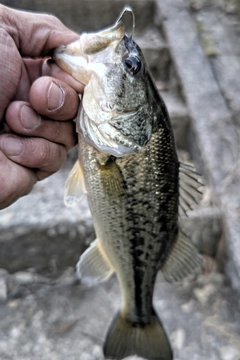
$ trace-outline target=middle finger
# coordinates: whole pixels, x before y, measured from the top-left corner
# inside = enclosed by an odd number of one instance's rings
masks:
[[[39,78],[33,83],[31,87],[29,96],[30,102],[33,108],[40,114],[49,118],[56,120],[68,120],[73,118],[76,116],[79,105],[79,98],[77,92],[73,88],[69,86],[65,83],[57,79],[53,79],[52,77],[46,76]]]

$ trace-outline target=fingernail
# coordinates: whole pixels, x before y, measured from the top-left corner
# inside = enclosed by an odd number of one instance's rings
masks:
[[[48,91],[47,98],[47,107],[48,111],[54,111],[59,109],[63,104],[65,96],[65,94],[62,88],[56,84],[57,83],[52,82]]]
[[[14,156],[15,155],[19,155],[21,152],[23,147],[23,143],[22,142],[19,138],[10,136],[8,136],[3,140],[2,149],[6,155]]]
[[[23,127],[28,130],[32,130],[36,128],[40,125],[41,119],[41,117],[32,109],[29,106],[25,105],[21,108],[20,113],[20,120]]]

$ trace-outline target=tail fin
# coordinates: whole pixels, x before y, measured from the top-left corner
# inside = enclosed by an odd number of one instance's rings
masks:
[[[173,360],[173,354],[169,342],[162,325],[156,314],[153,312],[151,323],[144,326],[134,324],[123,318],[121,314],[117,313],[110,326],[107,334],[103,350],[105,358],[119,360],[132,355],[137,355],[148,360]]]

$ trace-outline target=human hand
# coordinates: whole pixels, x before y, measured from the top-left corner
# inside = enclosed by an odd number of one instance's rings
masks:
[[[72,120],[76,115],[79,104],[79,99],[77,93],[83,92],[83,86],[77,82],[69,75],[61,71],[56,64],[47,61],[47,57],[52,49],[60,45],[69,43],[77,39],[78,35],[68,29],[56,18],[52,16],[36,14],[13,10],[0,4],[0,49],[1,55],[0,76],[1,80],[0,85],[0,209],[9,205],[25,194],[29,193],[36,181],[43,179],[58,170],[65,161],[67,150],[74,146],[77,140],[74,124]]]

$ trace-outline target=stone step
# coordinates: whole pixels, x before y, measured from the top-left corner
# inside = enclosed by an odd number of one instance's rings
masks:
[[[75,267],[80,255],[95,237],[91,217],[86,198],[83,198],[79,204],[71,208],[66,208],[63,202],[64,185],[73,162],[71,158],[59,172],[44,180],[36,184],[32,192],[27,196],[20,199],[14,204],[0,212],[0,268],[4,268],[12,273],[32,268],[35,273],[53,278],[57,277],[64,273],[68,267]],[[219,214],[211,207],[205,205],[189,213],[189,217],[183,220],[183,226],[189,236],[193,236],[194,243],[202,253],[211,256],[215,256],[217,246],[221,233],[221,227],[219,224]],[[208,237],[201,242],[203,235],[207,233]],[[207,239],[211,240],[207,245]]]
[[[226,250],[229,260],[225,270],[230,269],[229,275],[234,286],[239,289],[240,279],[240,249],[239,236],[240,232],[239,193],[240,182],[239,159],[239,138],[240,131],[239,124],[235,121],[233,112],[235,100],[239,103],[239,93],[232,98],[234,91],[230,90],[228,99],[227,92],[222,90],[224,85],[222,80],[218,82],[215,70],[206,55],[198,31],[196,22],[185,0],[157,0],[158,18],[163,20],[162,24],[168,41],[171,53],[182,87],[191,118],[192,136],[192,153],[198,161],[209,183],[218,205],[222,209],[226,238]],[[230,56],[228,60],[228,70],[226,70],[226,77],[232,66],[235,70],[235,59]],[[205,7],[205,11],[212,11],[212,7]],[[234,83],[239,87],[239,83],[237,79]],[[218,23],[216,29],[220,29]],[[211,23],[211,30],[214,25]],[[228,106],[229,102],[233,105]]]
[[[190,122],[190,118],[188,110],[183,100],[178,96],[174,92],[166,90],[160,90],[160,94],[164,101],[168,110],[172,125],[175,137],[177,148],[188,151],[189,149],[189,140],[190,132],[189,134]]]
[[[125,0],[115,0],[114,2],[110,0],[95,0],[87,1],[71,0],[67,1],[61,0],[56,0],[45,2],[36,0],[31,2],[22,2],[18,0],[4,0],[2,3],[6,5],[24,10],[29,10],[53,14],[59,18],[68,27],[79,33],[97,31],[114,23],[119,16],[122,10],[126,4]],[[134,38],[141,48],[151,71],[159,80],[165,83],[169,81],[170,71],[170,57],[167,45],[158,29],[154,25],[154,12],[155,4],[153,0],[131,0],[126,3],[131,5],[134,11],[136,22],[136,26],[134,32]],[[132,33],[132,15],[126,15],[127,30]]]
[[[239,25],[239,19],[233,14],[226,13],[220,8],[213,7],[206,9],[203,7],[196,12],[195,17],[203,48],[210,61],[215,76],[224,97],[233,113],[234,114],[239,117],[240,111],[240,103],[239,99],[240,93],[240,85],[239,78],[235,75],[240,73],[240,48]]]
[[[78,207],[74,207],[70,209],[66,208],[63,202],[64,185],[71,168],[72,161],[68,161],[64,167],[59,172],[37,184],[29,195],[20,199],[11,206],[5,209],[0,212],[0,267],[8,269],[11,272],[32,268],[39,274],[48,274],[53,277],[59,276],[69,266],[74,266],[78,260],[80,255],[87,246],[90,241],[94,240],[94,231],[92,225],[91,216],[86,199],[81,202]]]
[[[140,32],[144,29],[146,24],[150,24],[153,22],[154,10],[155,5],[154,0],[127,0],[127,4],[125,0],[86,0],[82,1],[76,0],[56,0],[46,1],[38,0],[30,1],[8,0],[3,0],[1,4],[24,10],[28,10],[52,14],[56,16],[68,27],[80,33],[84,31],[95,31],[103,28],[108,27],[116,21],[125,5],[129,5],[133,8],[136,20],[136,32]],[[132,26],[131,16],[129,22]]]
[[[148,67],[152,73],[153,77],[164,84],[169,82],[170,74],[170,65],[171,61],[168,46],[158,28],[151,25],[148,25],[145,29],[140,36],[135,36],[134,39],[141,49],[145,59]]]

